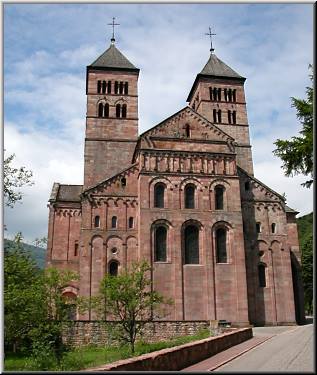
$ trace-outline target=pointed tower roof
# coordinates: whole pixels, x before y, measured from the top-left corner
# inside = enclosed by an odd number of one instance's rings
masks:
[[[212,52],[208,61],[200,73],[202,75],[214,76],[221,77],[240,78],[244,78],[241,76],[231,68],[222,61],[213,53]]]
[[[123,70],[134,71],[139,72],[139,69],[134,66],[117,48],[113,41],[109,48],[95,60],[92,64],[87,67],[90,68],[110,70]]]
[[[190,101],[195,88],[198,82],[199,78],[219,78],[232,79],[236,80],[245,81],[246,78],[241,76],[226,64],[222,61],[211,51],[210,57],[201,72],[197,75],[193,85],[187,99],[187,103]]]

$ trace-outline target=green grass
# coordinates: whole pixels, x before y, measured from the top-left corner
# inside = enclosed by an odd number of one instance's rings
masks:
[[[4,369],[7,371],[37,371],[41,370],[62,371],[75,371],[104,364],[131,357],[131,356],[128,346],[117,347],[113,346],[107,347],[86,346],[81,348],[75,349],[66,353],[59,367],[51,357],[42,358],[42,360],[33,358],[29,356],[20,354],[20,355],[7,353],[5,358],[4,365]],[[136,344],[134,357],[136,356],[170,347],[181,345],[189,342],[206,338],[210,336],[209,330],[203,330],[195,335],[189,336],[183,336],[167,341],[162,341],[154,343],[146,343],[140,342]],[[43,363],[45,363],[45,368],[43,367]]]

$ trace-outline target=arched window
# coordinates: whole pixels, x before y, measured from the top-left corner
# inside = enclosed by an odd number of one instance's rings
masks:
[[[101,82],[99,79],[97,82],[97,93],[101,93]]]
[[[184,191],[185,199],[185,208],[190,208],[188,209],[195,208],[195,186],[192,184],[187,184]]]
[[[218,110],[218,123],[221,123],[222,122],[221,115],[221,110]]]
[[[185,228],[184,235],[184,243],[185,247],[184,262],[186,264],[199,264],[199,230],[197,226],[193,225],[190,225]]]
[[[222,186],[216,186],[215,189],[215,209],[218,210],[223,210],[224,208],[224,187]]]
[[[164,226],[160,226],[155,229],[155,248],[154,255],[155,261],[159,261],[164,262],[166,261],[166,256],[167,250],[166,252],[167,242],[167,230]]]
[[[257,233],[261,233],[262,229],[261,227],[261,223],[260,222],[256,222],[256,231]]]
[[[232,112],[233,124],[236,124],[236,111],[234,111]]]
[[[259,287],[266,287],[266,268],[264,264],[262,263],[258,265],[258,271],[259,283]]]
[[[127,116],[127,106],[128,105],[124,104],[122,106],[122,118],[126,118]]]
[[[128,225],[129,229],[132,229],[134,226],[134,218],[133,217],[129,217]]]
[[[119,86],[118,81],[115,81],[115,94],[118,94]]]
[[[217,99],[217,88],[213,88],[213,100],[216,101]]]
[[[124,91],[125,95],[128,95],[128,82],[125,82],[125,93]]]
[[[117,261],[110,261],[109,264],[109,274],[112,276],[117,276],[118,274],[118,267],[119,265]]]
[[[116,117],[119,118],[120,118],[121,106],[122,105],[118,104],[116,106]]]
[[[111,222],[111,227],[113,228],[117,228],[117,217],[115,216],[113,216]]]
[[[78,256],[78,246],[79,248],[78,242],[75,242],[74,249],[74,255],[75,257]]]
[[[108,82],[104,81],[102,83],[102,93],[106,93],[107,83]]]
[[[226,229],[222,228],[218,228],[216,231],[216,236],[215,240],[216,244],[216,255],[217,263],[225,263],[227,262],[227,258],[226,239]]]
[[[108,118],[109,116],[109,103],[107,103],[105,104],[104,113],[104,117]]]
[[[217,121],[217,113],[216,109],[213,109],[213,120],[215,124]]]
[[[218,88],[217,92],[218,96],[218,101],[221,101],[221,88]]]
[[[95,216],[94,221],[94,227],[99,228],[100,226],[100,216],[96,215],[98,216]]]
[[[273,223],[271,225],[271,230],[273,234],[276,233],[276,225],[277,224]]]
[[[103,103],[99,103],[98,108],[98,117],[103,117]]]
[[[231,124],[231,112],[232,111],[228,110],[228,123]]]
[[[236,102],[236,89],[234,89],[232,94],[233,96],[233,102]]]
[[[109,95],[111,92],[111,81],[108,81],[107,86],[107,91]]]
[[[191,125],[187,124],[185,126],[185,133],[187,138],[191,137],[190,136],[190,126]]]
[[[157,183],[154,188],[154,207],[160,208],[164,208],[164,200],[165,186],[161,183]]]
[[[229,102],[232,102],[232,91],[230,88],[228,94]]]

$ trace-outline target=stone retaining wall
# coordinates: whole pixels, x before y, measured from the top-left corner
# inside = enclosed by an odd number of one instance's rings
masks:
[[[75,321],[67,328],[65,327],[64,340],[73,346],[92,345],[103,345],[106,343],[110,345],[115,343],[116,341],[111,333],[111,331],[117,323],[112,321],[107,322],[93,321]],[[189,335],[193,335],[203,329],[212,329],[214,333],[218,332],[217,326],[216,322],[210,321],[154,321],[146,324],[144,329],[143,336],[144,341],[151,342],[166,340],[180,336]]]
[[[240,329],[234,329],[230,332],[226,332],[217,336],[170,348],[165,349],[128,359],[117,361],[110,364],[83,370],[86,371],[178,371],[192,365],[233,346],[252,338],[253,335],[252,328],[244,328]]]

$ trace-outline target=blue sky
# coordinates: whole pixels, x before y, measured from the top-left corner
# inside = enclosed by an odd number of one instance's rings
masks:
[[[280,160],[273,156],[274,142],[277,138],[285,139],[297,134],[300,127],[294,110],[290,105],[290,97],[305,97],[305,86],[309,85],[308,66],[313,60],[313,4],[293,3],[231,4],[53,4],[4,4],[4,146],[8,153],[16,153],[16,164],[25,166],[34,172],[35,186],[23,188],[24,195],[23,204],[17,204],[14,209],[6,209],[4,219],[8,229],[5,235],[9,237],[21,230],[28,242],[47,234],[47,202],[53,181],[71,184],[82,184],[86,100],[85,93],[85,68],[110,46],[111,28],[108,24],[114,15],[119,24],[116,33],[116,45],[132,63],[141,69],[139,81],[139,133],[145,131],[185,106],[188,93],[196,76],[208,60],[210,43],[206,34],[210,25],[216,34],[214,41],[215,52],[218,57],[240,74],[247,77],[245,88],[256,177],[279,193],[286,193],[288,204],[303,215],[312,211],[313,205],[312,190],[303,189],[300,185],[306,178],[300,175],[292,179],[283,177]]]

